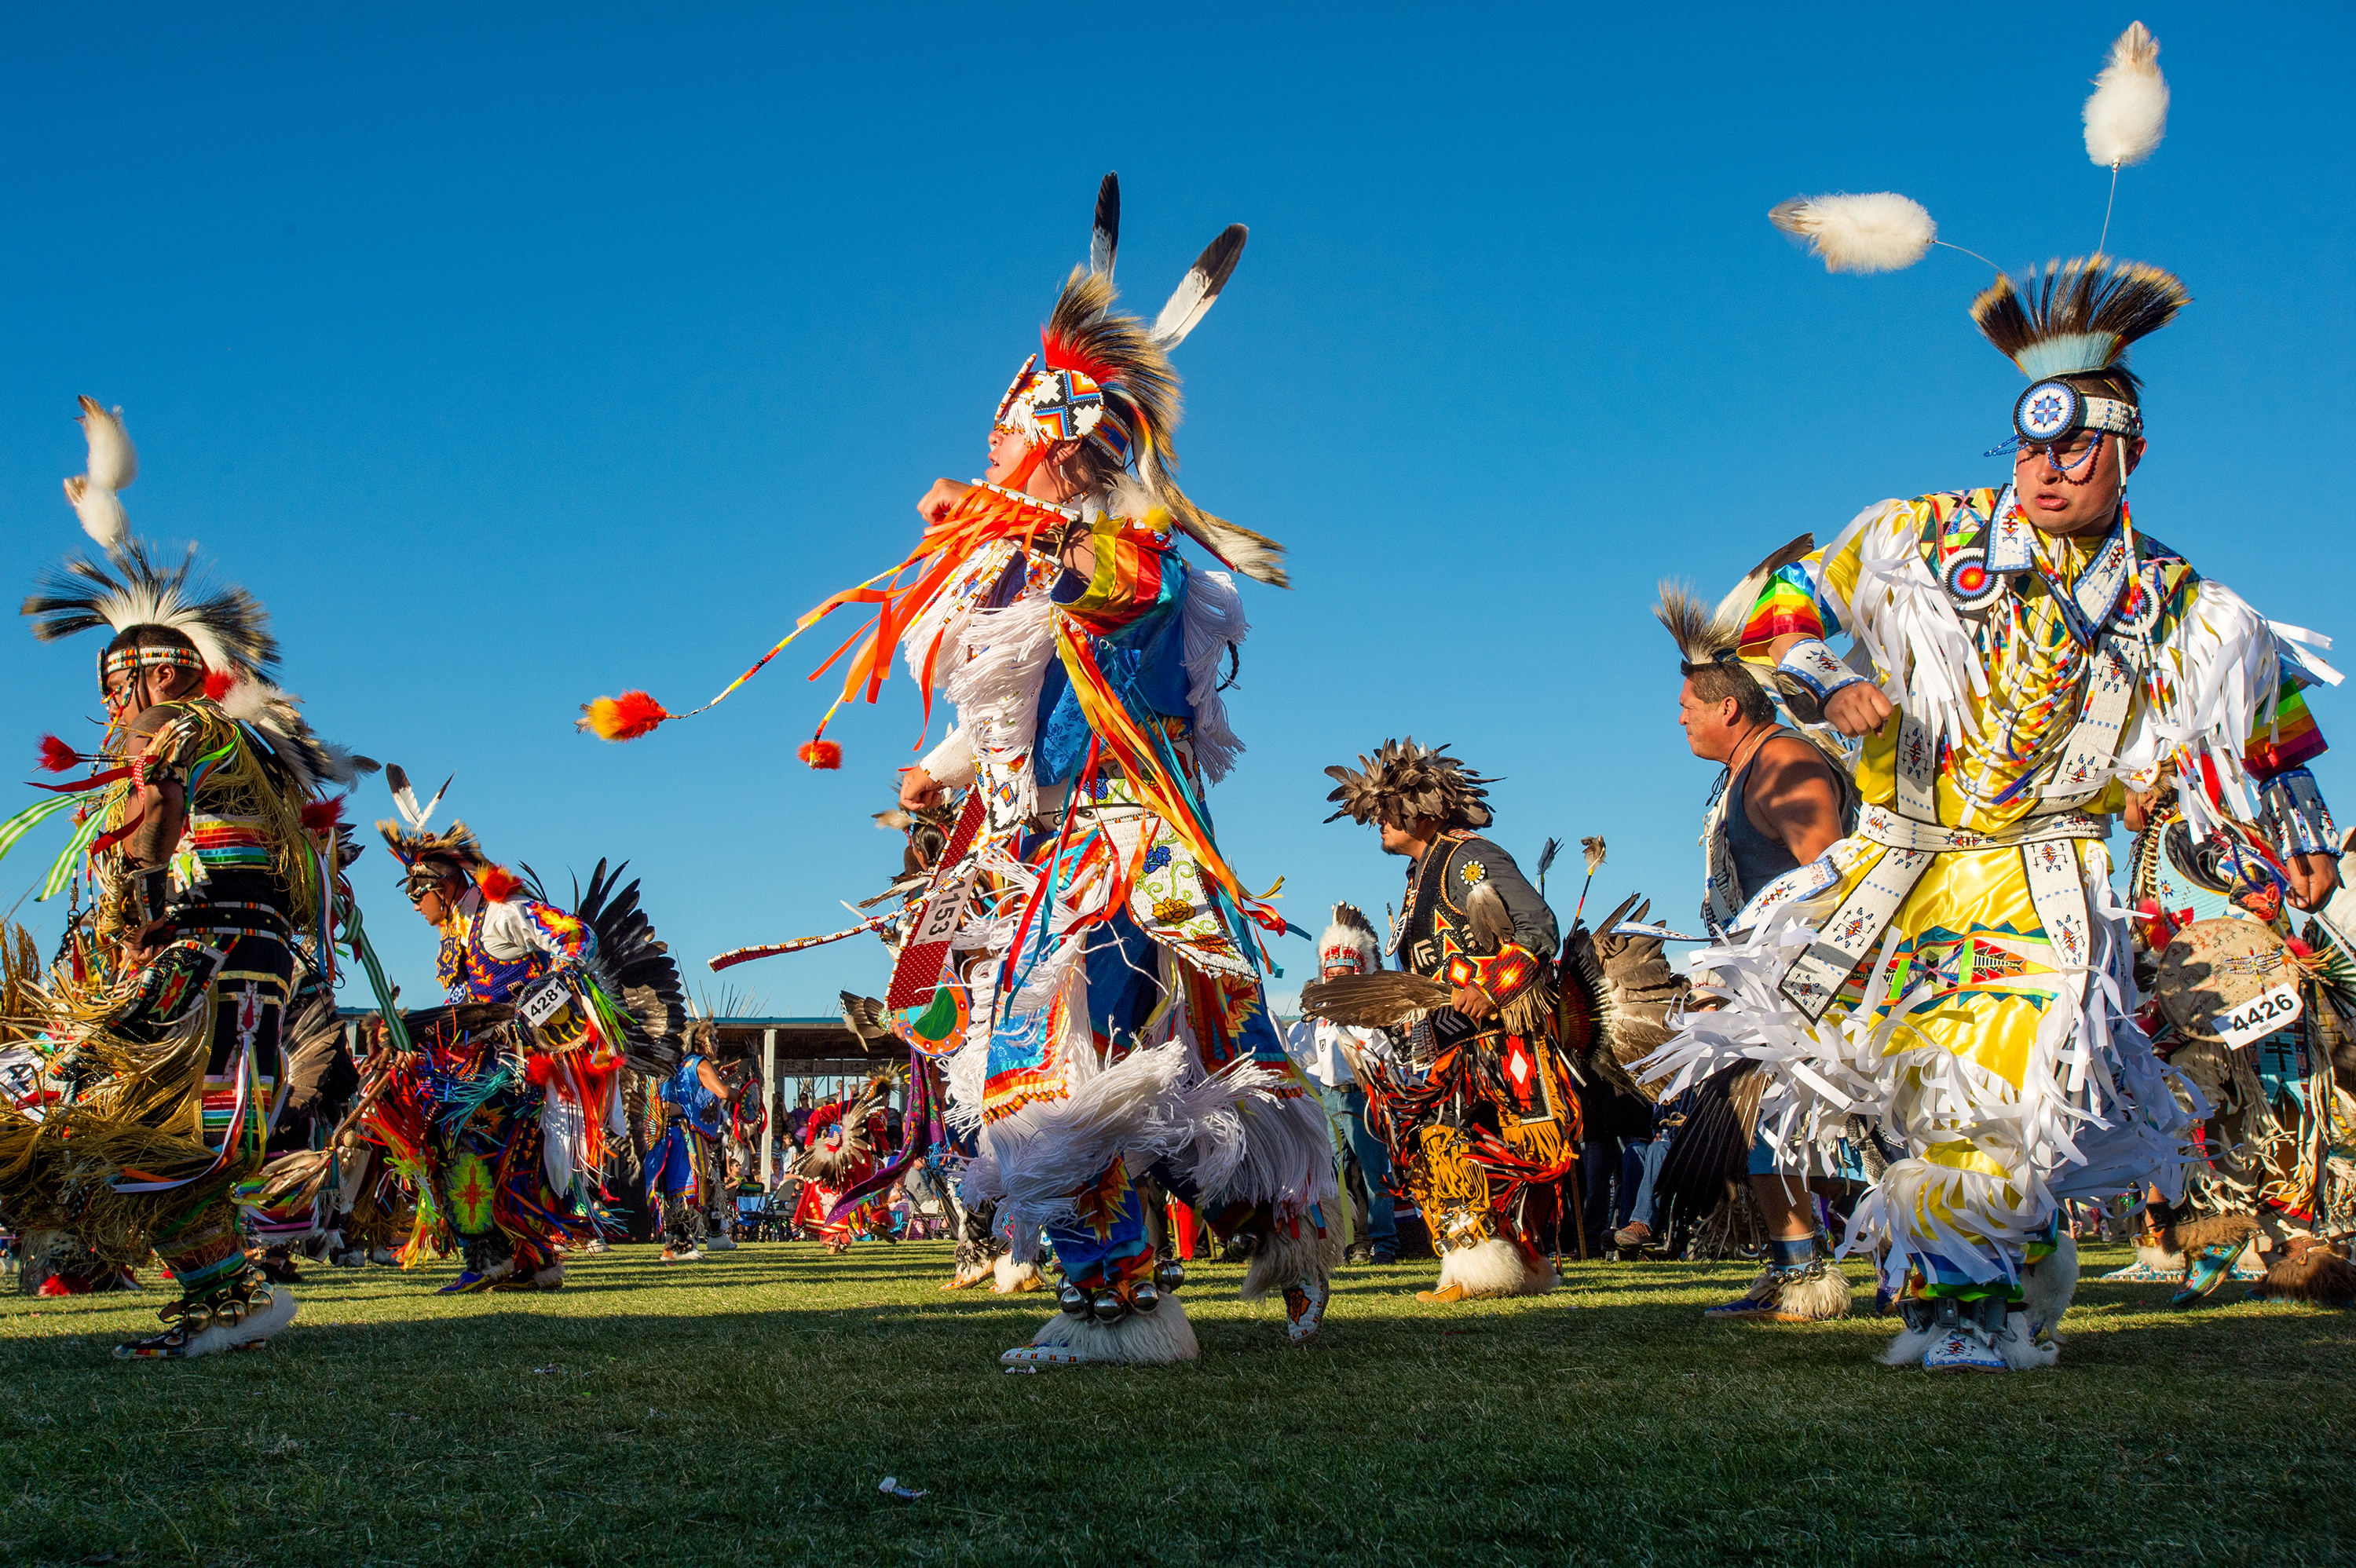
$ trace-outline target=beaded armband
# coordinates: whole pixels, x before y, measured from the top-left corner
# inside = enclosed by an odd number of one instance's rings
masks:
[[[1791,676],[1812,692],[1820,705],[1839,690],[1864,682],[1868,680],[1837,657],[1821,639],[1809,639],[1796,645],[1784,655],[1777,666],[1779,671]]]
[[[2338,855],[2340,845],[2336,827],[2310,771],[2302,767],[2287,770],[2269,779],[2259,787],[2260,819],[2271,840],[2284,855],[2314,854]]]

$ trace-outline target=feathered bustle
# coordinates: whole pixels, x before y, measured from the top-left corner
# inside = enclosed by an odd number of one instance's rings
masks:
[[[1804,240],[1810,252],[1823,260],[1828,272],[1866,273],[1903,269],[1920,261],[1936,239],[1937,226],[1927,209],[1912,199],[1894,192],[1858,194],[1843,193],[1790,198],[1770,208],[1769,219],[1777,229]]]
[[[806,764],[813,769],[830,771],[838,769],[841,766],[842,752],[839,743],[819,738],[802,742],[796,754]]]
[[[1607,853],[1605,840],[1601,837],[1585,837],[1580,839],[1585,870],[1591,877],[1605,862]]]
[[[2034,380],[2123,366],[2133,343],[2168,325],[2190,299],[2179,279],[2159,268],[2099,255],[2049,263],[2040,274],[2032,272],[2019,281],[2002,275],[1973,301],[1970,313],[1984,336]]]
[[[2139,21],[2132,23],[2112,44],[2107,61],[2083,109],[2085,144],[2091,160],[2097,165],[2114,168],[2139,164],[2150,156],[2165,134],[2170,91],[2156,60],[2160,48],[2154,36]]]
[[[650,732],[671,715],[645,690],[633,690],[616,698],[600,697],[582,706],[582,717],[575,721],[576,730],[589,730],[606,741],[620,741],[633,740]]]
[[[1742,616],[1722,616],[1703,603],[1687,585],[1665,579],[1659,585],[1660,597],[1655,614],[1673,638],[1688,672],[1730,659],[1739,648],[1744,624]]]
[[[1461,760],[1445,755],[1448,747],[1422,748],[1409,736],[1404,741],[1387,740],[1371,758],[1361,754],[1359,771],[1335,764],[1323,770],[1338,785],[1326,798],[1340,807],[1324,820],[1332,822],[1346,815],[1362,824],[1382,819],[1403,827],[1424,816],[1437,819],[1449,828],[1480,828],[1494,820],[1485,802],[1486,786],[1501,781],[1472,773]]]

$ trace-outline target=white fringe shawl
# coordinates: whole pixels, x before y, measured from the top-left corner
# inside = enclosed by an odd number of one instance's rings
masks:
[[[2206,757],[2228,799],[2224,815],[2249,822],[2256,818],[2254,787],[2242,763],[2246,739],[2275,712],[2285,656],[2332,685],[2340,673],[2294,645],[2328,647],[2329,641],[2296,627],[2276,628],[2223,584],[2203,578],[2197,583],[2193,605],[2168,639],[2152,649],[2155,659],[2107,776],[2148,789],[2167,765],[2177,768],[2184,807],[2197,832],[2212,832],[2221,823],[2207,799],[2200,762]],[[1867,509],[1844,530],[1841,542],[1858,531],[1858,581],[1849,603],[1837,605],[1852,635],[1885,675],[1881,688],[1893,703],[1925,720],[1941,744],[1959,742],[1972,723],[1971,702],[1986,703],[1990,694],[1984,663],[1950,597],[1921,558],[1917,530],[1906,503],[1887,500]]]
[[[1132,1177],[1165,1160],[1200,1188],[1207,1201],[1269,1202],[1283,1221],[1339,1198],[1329,1125],[1318,1101],[1276,1093],[1294,1078],[1286,1068],[1245,1060],[1215,1073],[1207,1072],[1183,1004],[1173,1003],[1121,1061],[1107,1065],[1098,1056],[1087,1019],[1085,973],[1074,965],[1064,979],[1065,1029],[1055,1049],[1066,1093],[1063,1099],[1033,1103],[985,1127],[980,1124],[991,1030],[978,1008],[966,1042],[949,1058],[950,1123],[961,1129],[980,1129],[979,1152],[967,1168],[963,1189],[969,1201],[997,1201],[1001,1227],[1073,1222],[1073,1194],[1098,1178],[1115,1155],[1125,1156]]]
[[[1636,1069],[1644,1079],[1671,1079],[1665,1099],[1723,1067],[1758,1061],[1770,1072],[1761,1121],[1785,1157],[1836,1138],[1848,1114],[1878,1118],[1912,1150],[1964,1139],[2002,1168],[1999,1176],[1935,1165],[1913,1154],[1893,1164],[1856,1211],[1841,1253],[1887,1242],[1886,1275],[1902,1280],[1911,1249],[1925,1243],[1982,1279],[2013,1276],[2019,1250],[2062,1200],[2108,1195],[2148,1181],[2179,1192],[2186,1161],[2181,1144],[2195,1124],[2132,1018],[2126,911],[2111,891],[2107,850],[2092,841],[2082,846],[2084,880],[2098,953],[2081,987],[2062,986],[2045,1009],[2019,1089],[1942,1046],[1898,1043],[1899,1031],[1920,993],[1899,999],[1887,1015],[1832,1013],[1813,1025],[1777,989],[1784,972],[1839,903],[1839,888],[1773,911],[1748,937],[1703,948],[1693,962],[1697,995],[1723,998],[1721,1008],[1672,1018],[1678,1033]],[[1836,853],[1847,869],[1879,848],[1849,839]],[[1872,973],[1883,976],[1902,935],[1893,923]],[[1951,1225],[1931,1212],[1934,1199],[1957,1216]],[[1919,1218],[1932,1233],[1913,1234]]]
[[[1055,656],[1055,606],[1045,593],[1029,594],[1001,609],[974,612],[968,621],[958,660],[944,687],[958,708],[960,731],[969,739],[982,788],[1001,780],[1013,789],[1016,799],[993,818],[1027,817],[1035,810],[1036,784],[1030,755],[1035,734],[1041,682],[1048,661]]]
[[[1189,701],[1194,712],[1193,739],[1196,758],[1207,782],[1215,784],[1228,774],[1244,745],[1231,729],[1219,687],[1223,656],[1228,645],[1240,645],[1249,634],[1249,625],[1230,573],[1208,571],[1190,571],[1183,613],[1183,657],[1189,678]]]

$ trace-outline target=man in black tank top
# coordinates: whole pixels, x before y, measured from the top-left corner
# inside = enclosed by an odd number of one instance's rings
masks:
[[[1855,820],[1855,793],[1815,743],[1782,722],[1774,702],[1757,678],[1725,648],[1688,648],[1677,719],[1695,754],[1725,766],[1708,818],[1710,880],[1704,917],[1714,932],[1775,878],[1815,860],[1847,832]],[[1842,1316],[1848,1306],[1846,1276],[1820,1260],[1811,1184],[1862,1178],[1862,1170],[1808,1168],[1778,1158],[1764,1136],[1755,1142],[1747,1163],[1751,1193],[1767,1235],[1769,1256],[1762,1275],[1742,1296],[1708,1310],[1708,1317],[1808,1321]]]

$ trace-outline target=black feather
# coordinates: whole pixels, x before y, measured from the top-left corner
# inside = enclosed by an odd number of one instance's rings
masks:
[[[1110,274],[1114,270],[1119,227],[1119,196],[1117,172],[1108,172],[1102,180],[1097,198],[1090,250],[1089,267],[1092,272]]]

